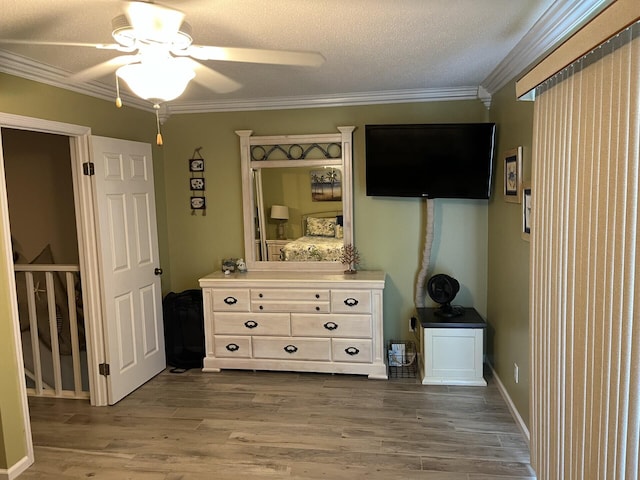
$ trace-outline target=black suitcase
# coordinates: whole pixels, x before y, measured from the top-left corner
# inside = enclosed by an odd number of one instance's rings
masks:
[[[186,370],[193,368],[202,368],[205,351],[204,321],[202,291],[198,289],[192,289],[177,293],[171,292],[166,295],[163,301],[165,348],[167,364],[176,368],[171,371]]]

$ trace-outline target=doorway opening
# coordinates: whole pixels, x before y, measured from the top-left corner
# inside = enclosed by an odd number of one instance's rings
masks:
[[[66,143],[71,166],[71,186],[75,215],[76,248],[66,245],[68,249],[77,250],[78,265],[72,271],[64,271],[67,289],[67,301],[70,318],[78,311],[74,301],[77,282],[73,275],[81,275],[81,303],[86,349],[86,361],[90,403],[94,406],[105,406],[116,402],[165,368],[163,339],[160,279],[155,272],[162,272],[159,263],[151,150],[150,144],[91,136],[91,128],[0,112],[0,252],[7,267],[0,271],[0,284],[7,286],[7,293],[14,299],[18,297],[13,260],[11,228],[2,135],[9,130],[29,131],[58,136]],[[23,423],[27,454],[15,471],[19,473],[34,462],[26,382],[20,382],[19,414]],[[46,288],[50,341],[60,347],[55,289],[54,272],[47,272],[45,267],[43,281]],[[9,306],[9,320],[14,327],[11,341],[18,358],[14,366],[17,378],[25,378],[25,369],[22,362],[22,343],[17,301],[13,300]],[[136,252],[135,271],[126,278],[115,279],[113,273],[114,265],[120,274],[122,262],[115,262],[106,253],[117,252],[117,258],[135,259],[129,253]],[[147,244],[150,248],[140,249],[143,238],[133,235],[110,235],[115,231],[122,232],[128,218],[137,218],[139,223],[132,226],[131,231],[148,233]],[[103,299],[104,285],[132,285],[125,295],[111,294],[111,301]],[[122,212],[120,224],[114,229],[113,215],[109,216],[105,203],[115,214],[118,205],[136,207]],[[105,181],[121,185],[124,178],[126,186],[137,184],[136,188],[118,193],[107,191]],[[21,202],[34,202],[28,191],[36,188],[28,183],[20,187],[18,194],[27,191]],[[39,330],[37,315],[29,319],[29,330]],[[33,274],[28,287],[35,294],[37,282]],[[132,240],[124,245],[114,242],[114,238]],[[63,381],[54,378],[53,391]],[[130,299],[131,308],[127,310],[124,299]],[[137,282],[129,284],[128,280],[134,276]],[[32,269],[38,270],[36,265],[25,264]],[[110,237],[112,245],[104,244]],[[121,332],[136,332],[132,336]],[[92,164],[92,157],[100,159]],[[134,344],[131,339],[142,339]]]
[[[74,200],[74,191],[69,136],[7,128],[2,128],[2,141],[17,299],[26,386],[28,395],[83,399],[89,399],[89,383],[77,230]]]

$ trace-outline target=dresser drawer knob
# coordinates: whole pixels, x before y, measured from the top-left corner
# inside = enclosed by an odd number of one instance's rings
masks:
[[[284,347],[284,351],[290,354],[292,354],[298,351],[298,348],[294,345],[288,345]]]
[[[322,309],[318,306],[316,306],[315,309],[316,311],[320,311]]]
[[[252,329],[257,327],[258,325],[259,324],[255,321],[253,320],[249,320],[244,323],[244,324],[246,328]]]
[[[345,349],[345,353],[346,353],[351,356],[354,356],[358,354],[360,350],[358,348],[354,347],[349,347]]]
[[[238,351],[240,347],[236,344],[235,343],[231,343],[227,345],[226,344],[226,349],[231,352],[233,352]]]
[[[320,298],[320,295],[319,294],[315,294],[315,298],[318,299]]]
[[[353,298],[346,298],[343,303],[349,307],[353,307],[357,305],[358,305],[359,301],[357,299]]]
[[[260,310],[263,310],[264,308],[263,304],[262,306],[261,304],[259,307]]]
[[[338,328],[338,324],[337,324],[334,322],[328,322],[324,324],[324,328],[331,331],[335,330]]]
[[[259,293],[258,296],[259,298],[263,298],[265,296],[261,293]]]
[[[237,303],[238,301],[237,299],[231,296],[224,298],[224,302],[228,305],[233,305]]]

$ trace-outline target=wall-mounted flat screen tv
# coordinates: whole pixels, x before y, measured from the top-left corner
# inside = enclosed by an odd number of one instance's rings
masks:
[[[470,123],[466,124],[411,124],[365,125],[366,172],[366,192],[368,196],[383,196],[444,198],[489,199],[491,191],[495,144],[495,123]]]

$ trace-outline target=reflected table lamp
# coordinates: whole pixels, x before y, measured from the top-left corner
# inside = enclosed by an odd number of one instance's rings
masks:
[[[271,208],[270,218],[278,222],[277,235],[278,239],[285,239],[285,228],[286,222],[289,218],[289,210],[287,206],[277,205],[273,205]]]

